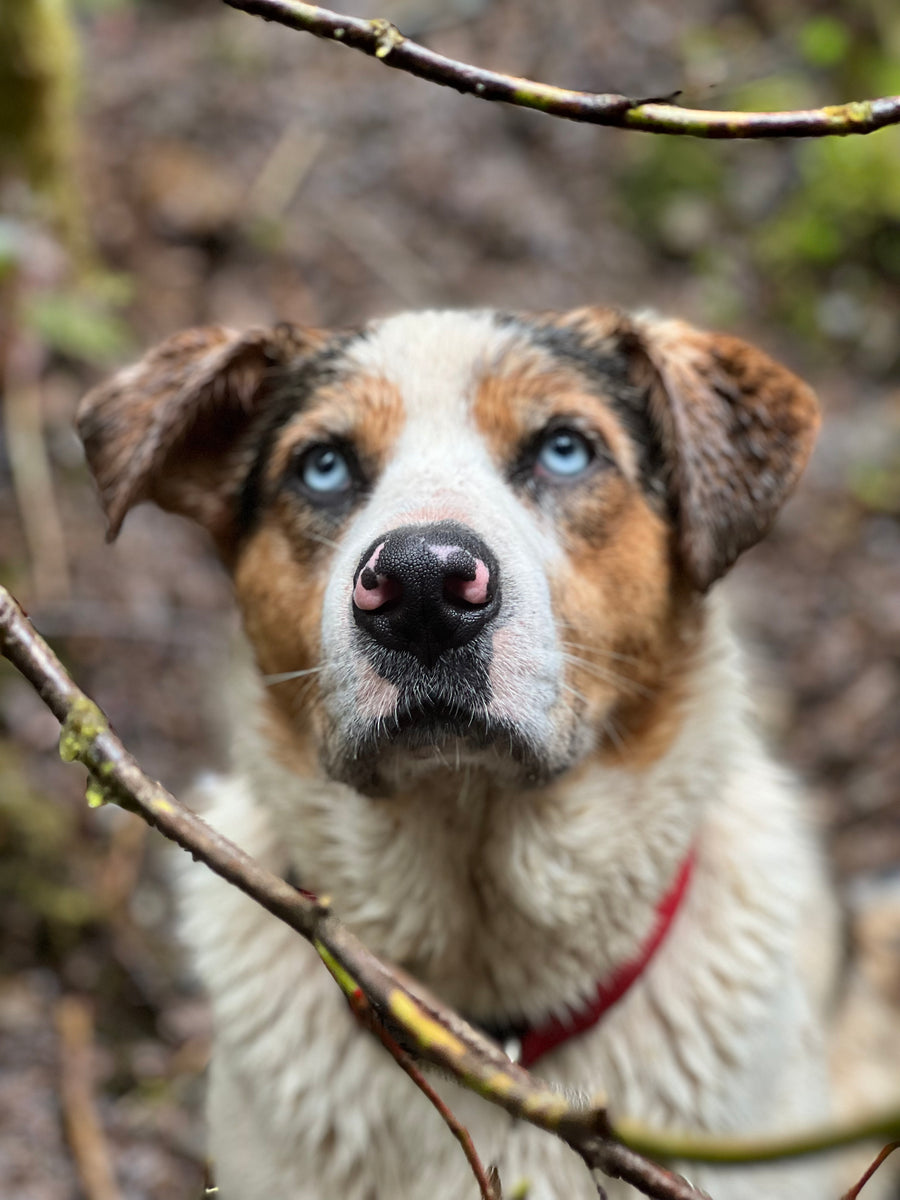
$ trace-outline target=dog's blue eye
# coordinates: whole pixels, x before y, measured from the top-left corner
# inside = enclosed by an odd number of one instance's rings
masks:
[[[299,464],[299,472],[302,482],[310,492],[323,496],[334,496],[349,491],[353,482],[349,463],[346,456],[337,447],[329,445],[319,445],[311,448],[304,453]]]
[[[572,478],[582,473],[590,464],[595,456],[593,450],[587,439],[575,430],[561,428],[549,432],[540,444],[535,462],[540,474],[553,476],[559,478]]]

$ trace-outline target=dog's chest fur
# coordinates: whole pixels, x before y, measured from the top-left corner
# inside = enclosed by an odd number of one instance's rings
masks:
[[[828,893],[790,788],[762,750],[744,707],[741,666],[711,585],[765,532],[803,467],[816,423],[814,400],[798,380],[746,344],[667,322],[598,310],[529,318],[490,313],[405,315],[340,338],[289,327],[240,335],[209,329],[174,339],[86,400],[81,429],[114,529],[134,502],[148,497],[207,526],[232,574],[251,651],[232,679],[232,774],[203,788],[209,819],[268,866],[323,895],[372,949],[411,971],[468,1017],[487,1026],[535,1024],[579,1007],[606,976],[640,952],[681,863],[695,862],[689,889],[665,941],[630,989],[596,1026],[546,1055],[536,1070],[564,1089],[607,1092],[615,1110],[657,1125],[751,1132],[810,1122],[828,1109],[820,1035],[829,964]],[[183,880],[184,929],[213,1002],[217,1029],[210,1093],[212,1147],[225,1200],[470,1196],[474,1182],[440,1118],[353,1019],[312,950],[238,892],[195,868]],[[562,1146],[444,1081],[440,1085],[509,1190],[527,1178],[530,1200],[594,1195],[582,1165]],[[721,1200],[819,1196],[821,1168],[805,1165],[765,1177],[698,1174]]]

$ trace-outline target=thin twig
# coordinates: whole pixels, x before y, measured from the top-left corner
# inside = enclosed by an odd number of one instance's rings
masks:
[[[844,1193],[840,1200],[857,1200],[862,1189],[889,1156],[892,1153],[900,1147],[900,1141],[894,1141],[884,1146],[858,1182]]]
[[[461,1147],[478,1185],[482,1200],[498,1200],[498,1192],[489,1174],[485,1169],[478,1155],[468,1129],[459,1121],[425,1078],[412,1059],[390,1036],[384,1028],[380,1027],[376,1031],[380,1039],[398,1064],[433,1105]]]
[[[59,1001],[55,1013],[60,1052],[60,1097],[65,1128],[80,1183],[87,1200],[122,1200],[122,1194],[116,1182],[107,1145],[93,1095],[92,1065],[93,1024],[89,1004],[79,997],[67,996]]]
[[[372,1019],[371,1007],[360,992],[351,999],[351,1007],[362,1024],[376,1035],[401,1068],[431,1103],[460,1145],[478,1184],[482,1200],[499,1200],[499,1191],[480,1160],[468,1129],[458,1120],[418,1068],[412,1058],[388,1032],[380,1022]]]
[[[683,1159],[703,1164],[728,1166],[740,1163],[764,1163],[840,1150],[861,1141],[881,1140],[900,1137],[900,1108],[892,1107],[843,1124],[827,1124],[789,1134],[756,1139],[692,1132],[670,1132],[647,1127],[629,1118],[616,1119],[612,1127],[616,1135],[637,1152],[666,1160]]]
[[[591,1171],[622,1179],[655,1200],[696,1200],[700,1192],[649,1158],[674,1158],[729,1165],[768,1161],[834,1149],[865,1138],[900,1138],[900,1110],[894,1109],[855,1123],[803,1131],[791,1137],[740,1139],[702,1134],[673,1134],[651,1130],[631,1121],[611,1122],[603,1099],[588,1104],[567,1098],[509,1061],[500,1048],[431,996],[423,986],[378,959],[318,900],[305,897],[222,836],[143,773],[110,729],[103,713],[78,688],[6,590],[0,586],[0,652],[26,677],[62,724],[60,751],[65,760],[82,762],[89,769],[88,800],[94,804],[112,801],[139,815],[311,942],[349,1000],[366,997],[372,1023],[413,1049],[416,1059],[437,1065],[462,1084],[515,1116],[559,1137],[580,1155]]]
[[[354,48],[395,68],[426,80],[485,100],[500,101],[580,122],[650,132],[723,139],[830,136],[868,133],[900,122],[900,95],[805,110],[765,112],[732,112],[683,108],[662,99],[641,100],[614,93],[592,93],[570,90],[473,66],[437,53],[405,37],[394,25],[383,19],[365,19],[342,14],[298,0],[224,0],[230,7],[314,36]]]

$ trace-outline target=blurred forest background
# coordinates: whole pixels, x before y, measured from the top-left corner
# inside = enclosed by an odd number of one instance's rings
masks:
[[[71,425],[78,396],[105,372],[180,327],[211,320],[239,326],[279,319],[340,326],[406,306],[482,304],[546,308],[604,301],[669,311],[758,340],[818,386],[827,419],[807,478],[773,535],[738,567],[729,586],[753,653],[764,719],[776,746],[808,786],[811,819],[823,823],[837,876],[851,900],[900,862],[900,130],[822,141],[722,143],[602,130],[456,96],[342,49],[239,14],[206,0],[2,0],[0,29],[0,581],[11,588],[150,774],[182,792],[196,771],[221,759],[207,704],[208,677],[226,652],[233,620],[227,582],[198,531],[149,508],[135,512],[111,548]],[[87,810],[81,773],[58,761],[56,724],[26,684],[0,664],[0,1196],[28,1200],[73,1200],[80,1192],[60,1113],[60,1071],[76,1066],[85,1035],[94,1045],[101,1122],[122,1198],[198,1198],[202,1189],[200,1086],[207,1045],[207,1010],[172,945],[167,852],[125,813]],[[355,0],[353,13],[390,17],[404,32],[466,61],[578,88],[660,97],[679,88],[692,107],[788,108],[900,93],[900,11],[888,0],[745,0],[631,0],[380,0],[370,9]],[[96,1024],[80,1035],[62,998],[88,997]]]

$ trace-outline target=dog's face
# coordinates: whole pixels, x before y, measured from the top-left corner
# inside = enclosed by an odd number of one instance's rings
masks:
[[[389,792],[424,772],[479,765],[506,781],[540,783],[596,754],[652,761],[674,734],[703,592],[767,529],[803,467],[817,423],[814,399],[801,382],[760,352],[732,338],[702,334],[685,325],[596,309],[532,318],[487,312],[406,314],[338,337],[286,327],[243,335],[205,329],[176,337],[85,399],[79,426],[115,533],[130,505],[148,497],[207,526],[232,572],[245,625],[268,689],[272,731],[304,771],[318,760],[331,776],[376,793]]]

